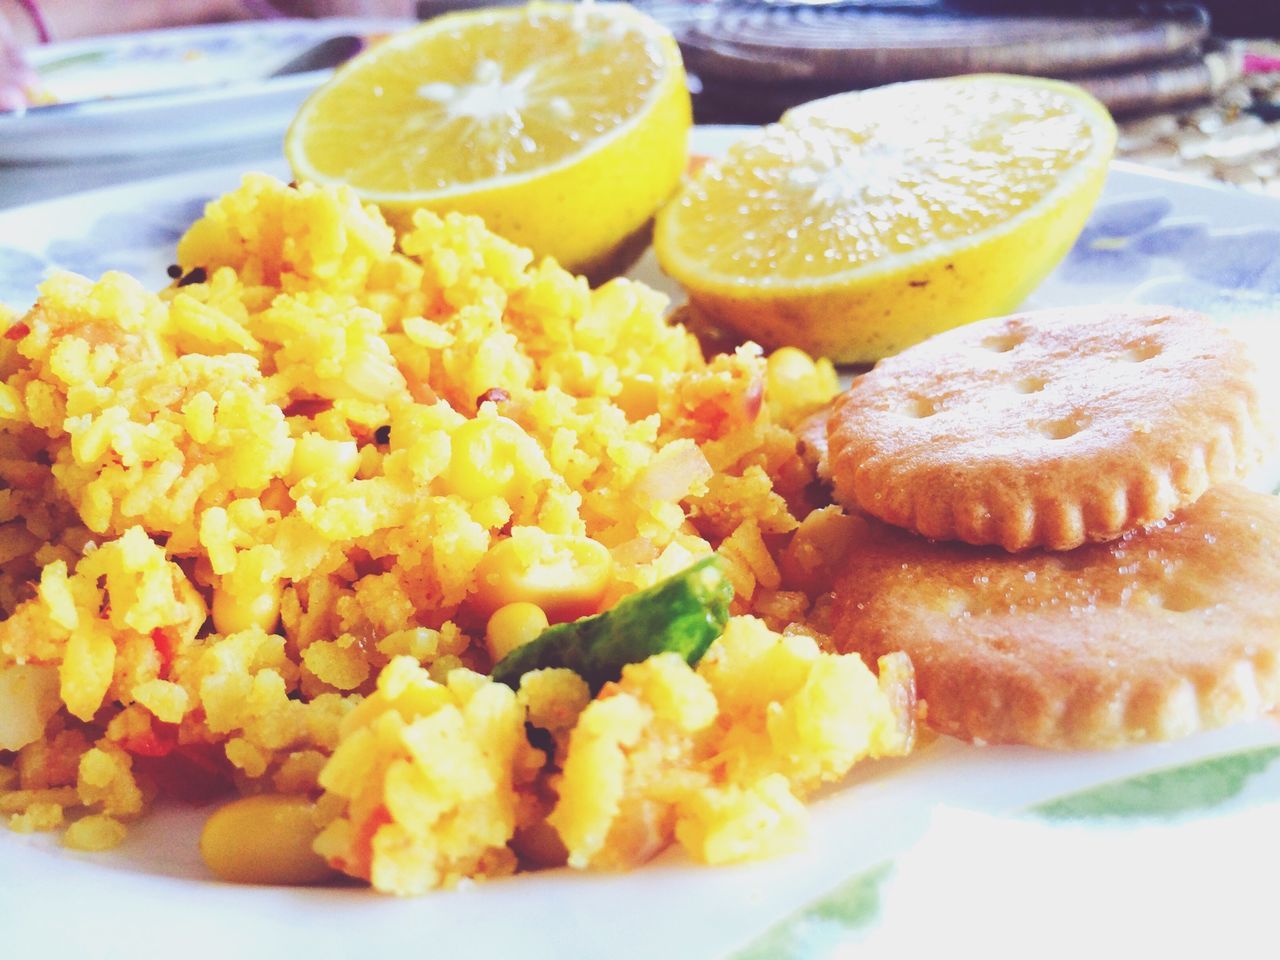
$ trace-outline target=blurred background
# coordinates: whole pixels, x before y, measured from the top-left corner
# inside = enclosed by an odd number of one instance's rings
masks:
[[[1205,0],[1199,3],[1078,2],[1059,0],[633,0],[676,33],[689,70],[698,123],[769,123],[790,106],[827,95],[902,80],[990,70],[1058,77],[1084,85],[1108,105],[1121,124],[1120,156],[1174,171],[1280,196],[1280,0]],[[185,152],[188,166],[232,161],[248,155],[227,137],[276,143],[291,112],[332,67],[384,33],[417,19],[488,5],[482,0],[136,0],[107,8],[79,0],[0,0],[0,111],[5,107],[4,80],[24,77],[33,91],[22,125],[0,112],[0,207],[32,199],[40,182],[95,185],[138,174],[138,154],[167,149]],[[179,25],[240,20],[239,61],[229,56],[229,37],[162,55],[155,46],[95,55],[91,35]],[[198,111],[147,118],[130,131],[124,123],[133,94],[162,92],[165,84],[203,84]],[[87,173],[66,167],[92,155],[110,159]],[[43,165],[41,177],[28,176],[17,168]],[[106,99],[113,115],[94,126]],[[109,79],[106,67],[126,67]],[[110,86],[123,75],[125,88]]]
[[[772,121],[787,107],[828,94],[890,82],[961,73],[993,71],[1060,77],[1083,85],[1105,102],[1121,123],[1120,156],[1176,171],[1205,176],[1280,196],[1280,0],[1193,3],[1073,2],[1066,0],[888,0],[825,3],[637,1],[674,29],[695,82],[695,114],[701,123],[756,123]]]

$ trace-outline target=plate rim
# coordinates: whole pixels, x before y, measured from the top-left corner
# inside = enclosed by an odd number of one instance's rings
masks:
[[[48,61],[149,42],[173,46],[195,43],[206,36],[214,38],[224,35],[297,32],[312,34],[316,39],[348,33],[365,34],[404,29],[418,22],[401,18],[348,17],[326,19],[288,18],[260,21],[244,20],[213,24],[199,24],[72,39],[35,48],[27,56],[37,73]],[[48,116],[49,108],[72,108],[76,112],[87,111],[115,113],[174,100],[206,102],[215,93],[234,95],[260,87],[287,89],[313,82],[317,77],[331,72],[332,67],[278,77],[264,76],[173,88],[165,88],[133,94],[39,105],[12,113],[0,114],[0,131],[7,124]],[[58,109],[57,114],[67,117],[69,109]]]
[[[181,903],[168,897],[154,901],[164,912],[154,922],[158,930],[167,930],[196,913],[237,918],[236,923],[243,923],[246,936],[277,932],[282,938],[293,935],[284,926],[310,917],[317,925],[295,942],[319,946],[327,935],[332,938],[315,956],[342,956],[386,918],[398,925],[398,930],[383,924],[384,939],[380,938],[368,945],[386,950],[429,927],[431,918],[447,918],[456,907],[463,916],[473,909],[478,895],[470,891],[439,895],[431,904],[406,904],[341,891],[338,896],[310,898],[306,894],[277,888],[249,891],[190,878],[173,885],[173,878],[138,868],[113,867],[54,849],[48,852],[52,865],[47,874],[33,878],[33,890],[57,889],[62,881],[72,889],[109,888],[101,900],[111,899],[122,917],[133,916],[150,908],[149,894],[181,888],[189,892],[177,895]],[[0,211],[0,227],[18,221],[5,218],[39,215],[48,204],[75,204],[90,196],[117,194],[134,199],[161,183],[167,197],[181,189],[183,184],[235,181],[249,169],[242,162],[207,170],[189,171],[83,191]],[[615,878],[594,874],[568,877],[546,892],[525,888],[521,893],[532,902],[553,905],[551,890],[582,892],[582,903],[563,905],[584,914],[630,887],[620,887]],[[1202,191],[1208,189],[1217,197],[1223,189],[1234,197],[1259,201],[1258,220],[1279,209],[1280,199],[1253,194],[1238,188],[1218,185],[1127,162],[1116,162],[1112,169],[1143,177],[1154,190],[1166,182]],[[33,861],[29,846],[18,855],[5,857],[6,850],[23,844],[23,839],[0,827],[0,918],[23,911],[25,900],[18,883],[21,866]],[[646,889],[681,879],[671,871],[687,876],[696,874],[696,882],[718,883],[717,873],[731,881],[728,871],[700,867],[694,872],[680,860],[652,865],[640,871]],[[602,942],[551,939],[567,934],[544,927],[525,931],[530,942],[527,956],[551,956],[547,948],[555,942],[586,952],[607,946]],[[735,909],[744,929],[772,923],[782,915],[772,896],[754,904],[741,904]],[[125,932],[116,928],[103,932],[107,939],[94,954],[102,956],[125,956]],[[49,938],[41,948],[56,956],[77,934],[72,929],[43,931]],[[752,129],[748,127],[699,127],[703,150],[709,138],[724,138]],[[819,827],[816,811],[807,856],[826,860],[821,850],[825,830]],[[260,956],[280,944],[266,940],[245,945],[243,956]],[[15,944],[19,949],[27,943],[32,951],[40,940],[22,940],[24,918],[14,916]],[[794,871],[797,860],[774,868],[772,860],[760,874],[774,877]],[[224,930],[195,946],[193,956],[208,956]],[[1237,207],[1223,208],[1223,221],[1238,219]],[[638,943],[620,944],[619,956],[642,948]],[[252,893],[254,905],[261,905],[250,914],[240,912]],[[721,952],[729,952],[732,931],[722,938]],[[47,919],[51,914],[46,904],[31,912]],[[472,941],[477,953],[483,953],[487,939]],[[282,916],[271,916],[272,907],[287,909]],[[140,943],[150,946],[145,938],[156,934],[142,931]],[[686,913],[673,926],[691,923]],[[840,868],[842,876],[852,875],[853,869]],[[927,763],[935,759],[921,753],[920,759]],[[594,931],[604,924],[599,920],[590,926]],[[1278,736],[1268,727],[1268,741]],[[282,157],[273,161],[276,169],[283,164]],[[833,803],[827,797],[813,806]],[[101,917],[103,903],[93,904]],[[61,873],[62,869],[73,871],[73,877]],[[894,778],[890,775],[880,780],[883,784]],[[858,790],[858,785],[847,783],[848,788]],[[359,920],[350,910],[359,910]],[[33,927],[24,927],[32,935]]]

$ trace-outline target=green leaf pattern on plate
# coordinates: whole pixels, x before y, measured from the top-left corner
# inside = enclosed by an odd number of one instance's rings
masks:
[[[1270,746],[1212,758],[1188,765],[1166,769],[1106,784],[1061,797],[1032,807],[1031,812],[1051,820],[1071,820],[1109,818],[1173,817],[1188,813],[1205,811],[1221,805],[1239,795],[1251,778],[1267,769],[1280,755],[1280,746]]]
[[[885,862],[846,880],[822,897],[780,921],[747,946],[732,955],[733,960],[801,960],[827,954],[851,932],[867,925],[878,917],[881,907],[881,886],[893,869],[893,862]]]
[[[91,65],[107,57],[107,51],[95,50],[63,57],[49,61],[41,65],[38,72],[43,76],[61,71],[70,68]]]
[[[1034,805],[1026,811],[1049,820],[1094,820],[1120,818],[1169,818],[1212,810],[1239,796],[1250,781],[1280,759],[1280,746],[1267,746],[1224,755],[1111,782]],[[847,879],[824,896],[784,918],[734,955],[732,960],[806,960],[827,955],[851,934],[877,920],[881,907],[881,887],[893,870],[892,860]]]

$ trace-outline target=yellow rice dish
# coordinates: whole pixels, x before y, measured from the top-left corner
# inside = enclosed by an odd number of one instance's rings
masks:
[[[904,754],[912,743],[911,665],[891,655],[874,675],[858,658],[826,652],[821,597],[850,519],[826,501],[792,428],[837,391],[833,368],[790,349],[766,359],[752,346],[707,360],[690,332],[665,320],[663,296],[623,279],[591,291],[585,282],[486,231],[478,219],[421,213],[401,238],[350,193],[248,177],[189,230],[176,251],[184,276],[156,295],[124,275],[52,277],[29,313],[0,320],[0,813],[16,831],[65,829],[64,843],[87,850],[111,847],[158,796],[206,802],[239,794],[290,794],[306,804],[326,864],[389,893],[408,894],[537,866],[625,869],[676,843],[712,864],[771,855],[799,843],[806,822],[800,800],[862,758]],[[597,692],[563,667],[528,672],[514,689],[487,676],[496,658],[550,624],[601,611],[717,550],[736,593],[727,629],[694,668],[673,653],[632,664]]]

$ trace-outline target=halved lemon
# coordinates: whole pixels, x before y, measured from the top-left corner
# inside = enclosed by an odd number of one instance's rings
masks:
[[[709,318],[771,348],[789,343],[843,362],[872,362],[949,327],[1014,309],[1066,254],[1098,198],[1115,145],[1116,129],[1105,107],[1081,88],[1061,82],[998,74],[898,84],[824,99],[796,108],[705,166],[660,214],[655,225],[655,248],[663,268],[687,288],[691,301]]]
[[[678,47],[667,29],[625,3],[588,3],[495,8],[438,17],[390,39],[352,60],[302,105],[286,136],[286,154],[298,179],[351,185],[365,200],[378,204],[395,227],[406,229],[416,208],[480,214],[491,229],[572,269],[589,269],[645,223],[677,186],[686,161],[691,114],[690,99]]]

